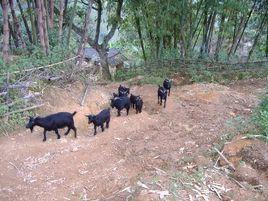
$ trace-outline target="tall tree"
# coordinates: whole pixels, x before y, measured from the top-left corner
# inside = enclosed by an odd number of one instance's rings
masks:
[[[10,7],[12,16],[13,18],[14,26],[15,34],[17,34],[19,39],[20,39],[23,49],[24,48],[26,47],[25,41],[24,41],[20,25],[19,21],[16,15],[14,7],[14,3],[13,0],[9,0]]]
[[[37,22],[38,26],[39,37],[40,43],[44,53],[47,54],[47,51],[45,43],[44,35],[44,31],[43,26],[44,28],[43,16],[42,5],[41,0],[36,0],[36,8],[38,23]]]
[[[67,46],[69,47],[70,42],[71,34],[73,23],[73,18],[75,17],[76,7],[78,0],[74,0],[74,3],[71,15],[69,19],[69,26],[67,36]]]
[[[102,66],[102,74],[104,79],[108,79],[109,80],[111,79],[111,75],[109,70],[108,61],[108,53],[109,49],[108,44],[112,37],[114,36],[115,32],[119,25],[119,21],[121,20],[121,13],[123,4],[123,0],[118,0],[117,3],[115,14],[111,20],[111,27],[108,33],[105,35],[101,44],[99,44],[99,38],[97,41],[93,40],[89,35],[87,39],[89,44],[94,48],[95,48],[98,53],[99,53],[101,66]],[[75,32],[82,37],[84,32],[83,31],[82,29],[73,24],[72,27]]]
[[[30,29],[28,25],[28,23],[23,11],[21,4],[19,0],[17,0],[17,2],[21,15],[22,19],[24,23],[25,28],[27,33],[28,38],[31,44],[33,42],[31,33]]]
[[[81,43],[77,53],[78,59],[79,57],[78,62],[78,66],[81,66],[84,56],[84,49],[87,42],[88,36],[89,27],[90,17],[92,6],[92,0],[88,0],[88,5],[85,18],[84,26],[83,30],[83,34],[81,38]]]
[[[49,3],[50,7],[50,11],[49,24],[49,28],[52,29],[53,29],[54,23],[54,0],[50,0],[50,5]]]
[[[42,26],[43,24],[44,39],[46,51],[46,54],[48,54],[49,50],[49,44],[48,29],[48,25],[46,8],[44,3],[47,1],[41,1],[41,5],[42,13],[43,22]]]
[[[27,4],[30,17],[31,26],[32,34],[32,40],[34,44],[37,44],[37,35],[36,20],[35,14],[34,3],[33,1],[27,0]]]
[[[63,19],[64,8],[64,4],[63,0],[59,0],[59,13],[60,11],[59,16],[59,43],[62,43],[62,33]]]
[[[9,58],[9,33],[8,16],[8,4],[7,0],[2,0],[2,4],[1,2],[3,13],[3,59],[5,63],[8,62]]]

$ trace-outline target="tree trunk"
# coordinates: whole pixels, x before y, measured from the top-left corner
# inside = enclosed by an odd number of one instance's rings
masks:
[[[215,27],[216,14],[216,10],[213,14],[211,21],[208,35],[207,42],[208,43],[207,46],[207,53],[210,54],[211,46],[212,39],[213,35],[214,25]]]
[[[59,0],[59,12],[60,10],[59,19],[59,43],[62,43],[62,31],[63,19],[63,15],[64,11],[63,8],[64,10],[63,0]]]
[[[219,53],[222,45],[224,32],[224,22],[226,17],[224,13],[223,13],[221,17],[220,22],[219,28],[218,37],[217,41],[216,46],[214,57],[214,58],[217,62],[219,59]]]
[[[267,24],[266,31],[266,43],[265,54],[268,60],[268,26]]]
[[[19,48],[19,41],[17,35],[13,30],[13,28],[8,18],[9,31],[11,36],[12,36],[14,43],[15,47],[18,48]]]
[[[31,12],[29,12],[31,24],[32,34],[32,40],[34,44],[37,44],[37,36],[36,25],[35,10],[33,4],[35,3],[31,2],[29,1],[31,0],[27,0],[28,10]]]
[[[42,26],[43,25],[44,41],[45,42],[46,54],[48,54],[49,50],[49,40],[48,35],[47,24],[48,26],[47,19],[47,14],[45,6],[44,1],[40,1],[42,2],[41,4],[42,12],[43,22]]]
[[[140,43],[142,50],[144,61],[146,61],[146,55],[145,51],[144,44],[142,36],[141,28],[140,24],[140,20],[138,16],[135,14],[134,13],[135,17],[135,21],[138,34],[140,42]]]
[[[21,15],[21,16],[23,20],[24,24],[28,37],[30,43],[33,43],[32,38],[32,37],[28,24],[27,20],[25,16],[21,5],[19,0],[17,0],[17,2]]]
[[[257,0],[255,0],[253,5],[249,13],[246,21],[243,28],[242,33],[241,33],[237,43],[234,50],[234,55],[236,53],[237,49],[242,38],[245,30],[247,26],[248,22],[255,7]]]
[[[206,51],[206,42],[207,38],[208,26],[208,18],[207,3],[206,4],[204,9],[204,13],[203,28],[203,32],[202,43],[200,49],[200,57],[203,58],[204,54]]]
[[[82,63],[84,56],[84,49],[87,42],[89,27],[90,17],[92,6],[92,0],[88,0],[88,5],[85,18],[84,27],[83,32],[84,30],[83,36],[81,38],[81,42],[77,55],[79,59],[78,60],[78,67],[80,67]]]
[[[6,64],[9,60],[9,31],[8,14],[8,5],[7,0],[2,0],[2,4],[0,5],[2,5],[3,15],[3,60]]]
[[[64,0],[64,8],[63,19],[65,19],[67,14],[68,4],[68,0]]]
[[[50,13],[49,24],[49,28],[52,29],[53,29],[54,25],[54,0],[50,0]]]
[[[20,24],[16,15],[14,8],[14,4],[13,0],[9,0],[9,1],[11,12],[13,19],[14,25],[14,29],[18,36],[21,42],[22,46],[22,48],[26,48],[26,45],[23,38],[21,29]]]
[[[245,17],[243,16],[240,22],[238,27],[236,28],[238,29],[234,29],[234,35],[233,42],[230,49],[228,53],[228,61],[230,58],[231,54],[235,53],[234,52],[235,47],[238,41],[240,34],[241,31],[245,21]]]
[[[247,61],[249,61],[256,46],[258,42],[260,36],[264,27],[265,21],[266,19],[267,21],[267,16],[266,18],[267,13],[267,11],[264,15],[264,16],[262,20],[256,33],[257,33],[254,39],[254,41],[252,47],[249,52],[247,59]]]
[[[99,49],[101,50],[97,50],[99,54],[100,58],[100,61],[102,69],[102,77],[106,80],[111,80],[111,78],[112,78],[109,70],[108,57],[108,51],[104,49]]]
[[[72,11],[71,16],[69,20],[69,27],[67,35],[67,46],[69,47],[70,40],[72,27],[74,17],[75,17],[76,8],[77,2],[79,0],[74,0],[74,5]]]
[[[43,25],[44,27],[43,22],[44,24],[43,19],[43,14],[41,0],[36,0],[37,15],[38,17],[38,25],[39,35],[40,43],[44,53],[46,54],[47,53],[46,48],[44,36],[44,32]]]
[[[173,32],[173,48],[176,49],[177,49],[177,29],[176,25],[174,25]]]

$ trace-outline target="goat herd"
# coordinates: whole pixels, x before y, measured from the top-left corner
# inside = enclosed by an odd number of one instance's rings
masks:
[[[44,128],[43,134],[44,136],[43,141],[46,141],[46,131],[55,131],[58,139],[60,139],[60,135],[58,130],[66,127],[68,128],[64,135],[68,135],[71,129],[75,132],[75,139],[77,135],[77,130],[75,126],[73,117],[76,113],[61,112],[44,117],[29,117],[29,121],[25,128],[32,130],[30,131],[33,132],[33,127],[38,126]],[[118,113],[118,116],[120,116],[123,109],[126,109],[127,115],[131,106],[136,109],[136,113],[142,113],[143,101],[140,96],[136,96],[131,93],[129,98],[128,96],[130,92],[130,88],[125,87],[120,85],[118,89],[118,93],[113,93],[113,98],[110,98],[111,102],[110,106],[117,109]],[[101,127],[102,131],[104,131],[104,125],[106,122],[106,128],[109,128],[110,119],[111,117],[110,112],[110,108],[102,110],[99,114],[95,115],[86,115],[89,124],[94,123],[94,135],[96,135],[96,131],[97,127]],[[166,107],[167,96],[170,95],[171,84],[171,80],[165,79],[162,86],[158,85],[158,104],[162,105],[163,100],[164,102],[164,107]]]

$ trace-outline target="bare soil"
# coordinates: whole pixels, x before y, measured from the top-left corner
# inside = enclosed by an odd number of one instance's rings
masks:
[[[229,86],[225,86],[214,84],[196,84],[173,87],[165,109],[157,104],[156,85],[132,86],[131,93],[143,96],[145,108],[141,114],[136,114],[132,109],[128,117],[124,111],[121,117],[116,117],[116,111],[112,109],[112,118],[109,129],[104,132],[98,131],[97,135],[93,137],[93,126],[87,124],[86,114],[96,114],[103,108],[108,107],[111,95],[118,87],[118,83],[105,86],[95,86],[91,88],[83,108],[79,104],[83,91],[83,86],[79,83],[68,85],[63,88],[51,87],[45,91],[46,106],[39,111],[40,116],[61,111],[78,112],[75,116],[75,123],[78,129],[78,138],[74,139],[72,131],[68,136],[64,136],[62,131],[61,139],[57,140],[56,135],[52,132],[47,135],[48,141],[42,142],[42,129],[35,128],[33,134],[28,130],[23,129],[7,137],[0,137],[0,200],[113,200],[117,201],[126,200],[235,200],[268,200],[268,178],[263,180],[261,189],[242,184],[243,188],[222,169],[214,166],[215,162],[210,157],[211,150],[221,137],[228,134],[227,121],[237,116],[249,116],[258,102],[258,96],[264,92],[267,85],[267,79],[261,80],[251,80],[246,83],[238,82]]]

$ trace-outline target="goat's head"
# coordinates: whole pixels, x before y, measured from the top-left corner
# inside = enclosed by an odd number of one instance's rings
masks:
[[[96,116],[94,115],[86,115],[88,118],[88,124],[90,124],[94,122],[96,118]]]
[[[33,129],[36,124],[35,122],[35,118],[33,117],[29,117],[29,121],[27,125],[26,124],[26,128],[31,130],[32,133],[33,131]]]

